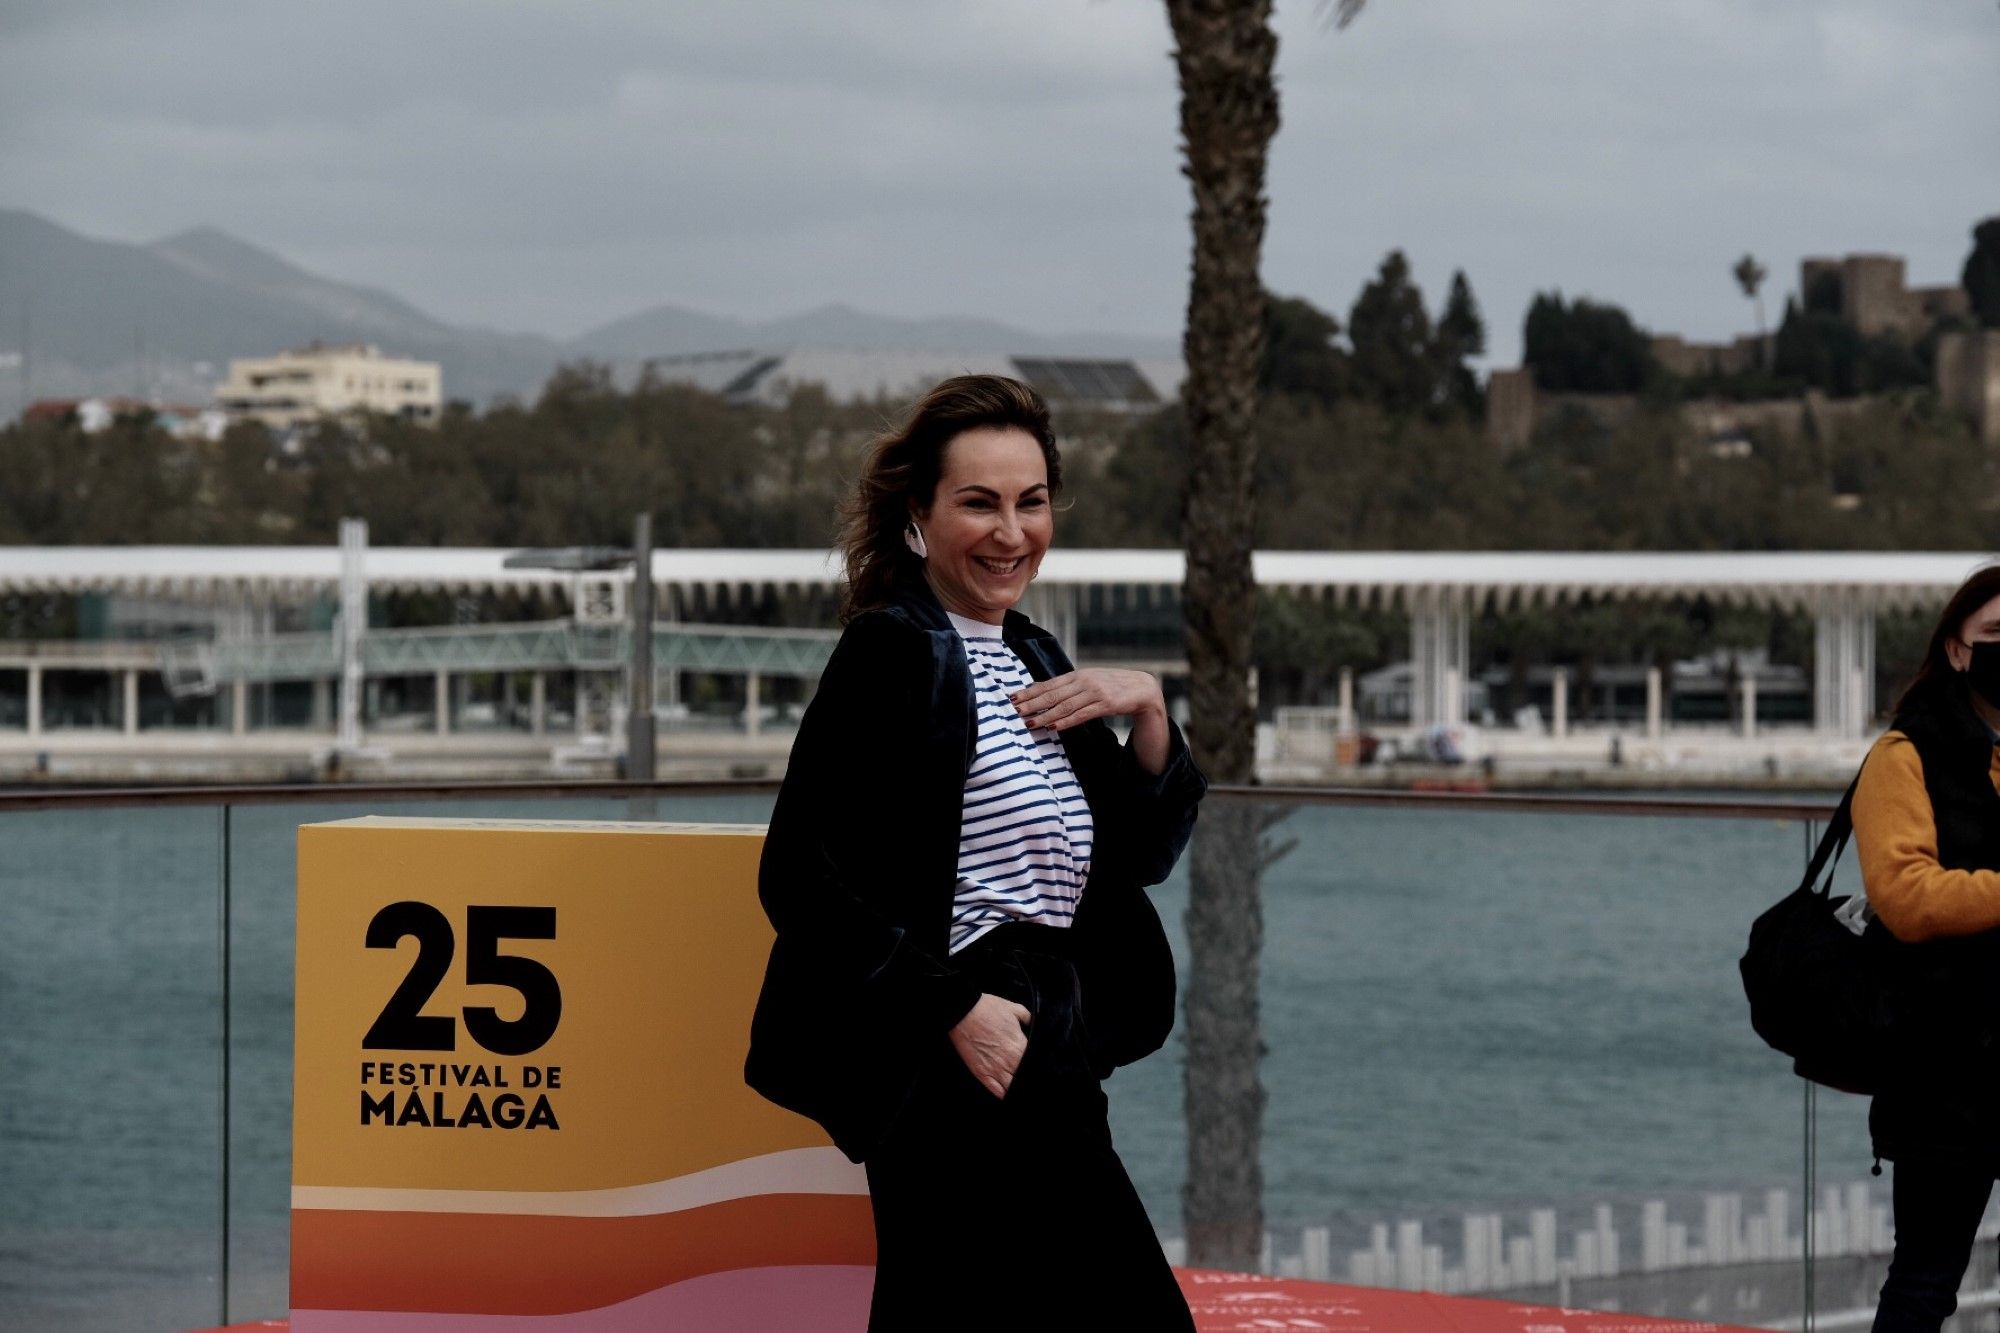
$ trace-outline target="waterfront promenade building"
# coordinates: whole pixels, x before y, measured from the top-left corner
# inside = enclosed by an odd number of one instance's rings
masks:
[[[0,776],[53,778],[294,777],[325,768],[447,776],[613,772],[622,742],[629,572],[509,568],[506,549],[367,548],[351,575],[366,596],[425,592],[505,603],[510,619],[432,627],[367,630],[356,647],[354,723],[340,731],[343,660],[333,624],[344,568],[337,547],[0,549],[0,592],[78,595],[121,610],[87,640],[0,643]],[[1366,719],[1373,730],[1414,735],[1488,719],[1478,754],[1515,769],[1589,767],[1608,756],[1636,771],[1793,772],[1825,779],[1852,765],[1877,720],[1874,617],[1885,612],[1930,612],[1983,556],[1972,553],[1401,553],[1269,551],[1254,558],[1259,586],[1351,606],[1394,608],[1409,617],[1410,654],[1395,683],[1396,711]],[[653,631],[662,770],[695,777],[779,772],[793,723],[832,647],[839,572],[834,554],[817,550],[656,550],[652,569],[660,610]],[[1478,613],[1595,600],[1700,599],[1811,615],[1817,624],[1808,699],[1802,681],[1751,669],[1732,683],[1735,724],[1675,725],[1667,703],[1675,681],[1655,666],[1634,672],[1623,714],[1589,726],[1574,712],[1567,670],[1536,672],[1533,717],[1478,718],[1469,636]],[[1184,558],[1173,550],[1061,550],[1050,554],[1025,608],[1092,661],[1090,625],[1139,607],[1175,620]],[[1325,707],[1280,709],[1265,721],[1259,760],[1268,780],[1326,780],[1340,760],[1339,738],[1362,723],[1353,672],[1340,672],[1340,697]],[[1167,676],[1171,698],[1186,663],[1173,656],[1099,653]],[[806,629],[747,623],[780,599],[810,612]],[[1760,678],[1788,700],[1782,712],[1757,703]]]

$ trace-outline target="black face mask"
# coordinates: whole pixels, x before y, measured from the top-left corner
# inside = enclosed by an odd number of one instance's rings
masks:
[[[1970,645],[1971,655],[1968,668],[1964,674],[1971,689],[1990,705],[2000,708],[2000,642],[1978,642]]]

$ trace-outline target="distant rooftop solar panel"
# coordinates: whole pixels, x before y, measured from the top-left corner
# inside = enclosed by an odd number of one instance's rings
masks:
[[[1066,402],[1090,404],[1133,404],[1158,402],[1158,395],[1130,361],[1017,357],[1012,359],[1020,374],[1049,398]]]

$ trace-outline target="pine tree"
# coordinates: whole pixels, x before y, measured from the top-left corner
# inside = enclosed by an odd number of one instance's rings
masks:
[[[1394,414],[1428,410],[1436,401],[1437,376],[1432,326],[1420,290],[1411,278],[1408,261],[1400,250],[1393,250],[1384,258],[1375,278],[1359,293],[1348,320],[1356,392]]]
[[[1975,317],[1983,327],[2000,329],[2000,215],[1978,223],[1973,229],[1974,247],[1962,270],[1961,283],[1969,296]]]
[[[1477,416],[1484,404],[1476,373],[1465,362],[1484,353],[1486,344],[1483,318],[1464,271],[1454,271],[1450,293],[1437,321],[1435,337],[1436,358],[1439,369],[1439,396],[1444,405]]]

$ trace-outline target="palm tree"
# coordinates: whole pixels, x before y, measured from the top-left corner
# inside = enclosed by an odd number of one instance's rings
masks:
[[[1187,373],[1182,392],[1190,439],[1183,598],[1192,697],[1191,746],[1212,781],[1239,784],[1253,779],[1255,719],[1248,692],[1255,593],[1251,565],[1254,531],[1255,420],[1267,301],[1259,270],[1267,210],[1264,190],[1268,147],[1280,124],[1270,0],[1167,0],[1180,88],[1185,167],[1194,199],[1192,273],[1184,346]],[[1265,1094],[1259,1082],[1258,964],[1261,947],[1261,811],[1245,802],[1211,802],[1191,859],[1185,1089],[1189,1166],[1183,1201],[1189,1263],[1239,1269],[1255,1269],[1262,1247],[1260,1140]],[[1343,26],[1358,13],[1363,0],[1338,0],[1334,19]]]
[[[1759,289],[1768,271],[1747,251],[1733,268],[1732,273],[1747,297],[1751,298],[1755,304],[1761,356],[1768,340],[1764,310]]]

